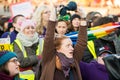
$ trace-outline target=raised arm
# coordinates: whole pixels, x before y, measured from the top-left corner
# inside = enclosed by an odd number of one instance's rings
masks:
[[[54,45],[54,36],[55,32],[54,34],[55,30],[56,20],[56,14],[55,9],[53,6],[51,10],[53,11],[51,11],[50,20],[48,23],[47,31],[46,34],[44,44],[42,56],[42,63],[45,63],[43,64],[48,63],[46,62],[53,58],[54,54],[53,55],[54,51],[54,48],[55,50]]]
[[[85,26],[80,26],[78,35],[78,39],[76,44],[74,48],[74,58],[79,62],[82,58],[84,51],[87,45],[87,27]]]

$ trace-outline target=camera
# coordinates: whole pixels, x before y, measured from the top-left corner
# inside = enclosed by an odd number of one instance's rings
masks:
[[[76,2],[72,1],[71,1],[66,5],[68,6],[63,6],[62,4],[62,7],[59,13],[61,16],[65,16],[67,13],[68,15],[67,11],[76,11],[77,10],[77,6]]]

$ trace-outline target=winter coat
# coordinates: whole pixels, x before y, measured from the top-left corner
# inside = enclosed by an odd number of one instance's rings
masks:
[[[45,38],[43,51],[42,56],[42,72],[40,80],[55,80],[55,71],[59,71],[61,74],[59,76],[57,80],[59,79],[66,80],[68,79],[64,79],[63,72],[61,73],[61,71],[57,70],[56,65],[56,53],[54,43],[54,35],[56,22],[50,21],[49,21],[47,29],[46,36]],[[82,80],[81,74],[79,68],[79,63],[83,55],[84,50],[87,44],[87,33],[86,28],[88,27],[80,27],[79,31],[77,44],[75,45],[73,53],[74,60],[75,66],[71,69],[76,72],[74,73],[76,74],[72,73],[74,74],[72,75],[76,75],[77,79],[78,80]],[[74,77],[76,77],[74,76],[72,76]],[[76,80],[75,78],[74,79]]]
[[[94,60],[89,63],[81,62],[80,63],[80,68],[83,80],[109,80],[108,73],[105,66],[101,64],[100,64],[96,61]]]
[[[25,80],[20,78],[18,76],[12,77],[5,74],[1,72],[0,73],[0,80]]]

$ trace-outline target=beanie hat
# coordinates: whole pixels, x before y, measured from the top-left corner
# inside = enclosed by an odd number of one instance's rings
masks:
[[[70,21],[71,23],[73,19],[77,18],[81,19],[80,15],[76,14],[73,14],[70,19]]]
[[[23,31],[26,27],[31,26],[35,27],[36,25],[34,21],[28,19],[26,20],[25,21],[21,23],[21,31]]]
[[[11,59],[11,58],[16,57],[18,56],[13,52],[7,51],[0,51],[0,67],[2,65]]]

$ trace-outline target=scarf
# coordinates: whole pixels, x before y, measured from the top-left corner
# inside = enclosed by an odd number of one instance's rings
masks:
[[[17,36],[17,40],[18,38],[20,40],[22,45],[27,47],[31,46],[39,41],[39,38],[37,33],[35,32],[33,37],[29,37],[24,34],[21,32],[19,32]]]
[[[56,53],[60,60],[62,67],[63,72],[65,75],[65,77],[69,76],[69,75],[71,64],[73,64],[74,60],[73,58],[68,58],[62,53],[57,53],[59,52]]]
[[[1,72],[0,73],[0,80],[14,80],[14,78]]]

